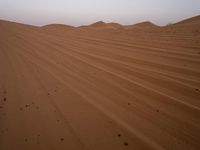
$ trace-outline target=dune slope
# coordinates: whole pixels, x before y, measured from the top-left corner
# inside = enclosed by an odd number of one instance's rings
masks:
[[[186,31],[187,27],[182,26],[180,31],[177,26],[155,29],[148,28],[144,31],[115,29],[108,32],[77,28],[61,27],[56,25],[44,28],[29,26],[0,20],[0,123],[0,150],[17,150],[21,149],[38,150],[121,150],[127,149],[132,150],[196,150],[200,149],[200,50],[200,41],[199,26],[195,26],[190,30]]]

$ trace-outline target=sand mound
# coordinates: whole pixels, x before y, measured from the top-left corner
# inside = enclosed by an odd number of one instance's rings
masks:
[[[128,25],[124,27],[127,29],[136,29],[141,28],[142,29],[153,28],[158,27],[156,25],[148,21],[144,22],[131,25]]]
[[[97,22],[87,26],[81,26],[82,28],[93,29],[118,29],[123,28],[123,26],[117,23],[106,23],[102,21],[99,21]]]
[[[106,23],[102,21],[97,21],[99,22],[94,23],[88,26],[95,27],[105,27],[106,25]]]
[[[60,24],[52,24],[48,25],[42,26],[42,28],[50,29],[54,28],[55,29],[62,29],[71,28],[75,28],[73,26]]]
[[[74,29],[76,29],[72,26],[60,24],[51,24],[49,25],[43,26],[42,25],[41,30],[48,32],[61,33]]]
[[[157,26],[152,23],[148,21],[140,23],[133,25],[136,27],[142,27],[140,28],[146,27],[144,28],[149,27],[147,28],[151,27],[153,27]]]
[[[165,30],[164,28],[164,32],[167,31],[178,34],[187,34],[189,36],[195,36],[200,38],[200,16],[195,16],[197,17],[191,17],[193,18],[186,19],[177,23],[168,25],[168,27],[167,25]],[[200,40],[195,41],[198,43],[199,41]]]

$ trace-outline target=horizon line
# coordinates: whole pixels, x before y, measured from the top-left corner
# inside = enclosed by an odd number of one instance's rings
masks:
[[[122,26],[127,26],[134,25],[147,22],[151,23],[156,26],[160,27],[164,27],[171,24],[175,24],[188,19],[200,16],[200,13],[199,15],[195,15],[191,17],[186,17],[182,19],[178,19],[177,21],[172,23],[172,22],[167,23],[164,25],[159,25],[155,23],[154,22],[149,20],[143,21],[138,22],[130,24],[125,24],[117,22],[111,21],[110,22],[101,20],[92,22],[93,23],[79,25],[75,26],[70,24],[62,23],[54,22],[41,25],[37,25],[32,23],[25,23],[22,21],[18,21],[14,19],[8,19],[0,18],[0,21],[5,21],[9,22],[18,23],[20,24],[33,26],[38,27],[42,27],[50,25],[64,25],[74,27],[76,27],[89,26],[96,23],[101,22],[107,24],[112,23],[116,23]]]

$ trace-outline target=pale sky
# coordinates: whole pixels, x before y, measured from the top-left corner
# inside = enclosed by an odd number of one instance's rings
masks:
[[[151,21],[156,24],[160,25],[164,25],[169,23],[173,23],[192,16],[200,15],[200,0],[0,0],[0,19],[14,21],[23,23],[27,24],[38,25],[43,25],[52,23],[56,23],[72,25],[76,26],[86,24],[90,24],[100,20],[106,22],[117,22],[123,24],[132,24],[144,21]]]

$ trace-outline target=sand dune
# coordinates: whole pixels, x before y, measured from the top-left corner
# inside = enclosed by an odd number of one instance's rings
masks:
[[[90,25],[81,26],[78,28],[80,28],[84,29],[82,28],[87,29],[93,29],[97,30],[101,29],[105,30],[106,29],[122,29],[123,27],[123,26],[117,23],[106,23],[102,21],[99,21]]]
[[[141,29],[150,28],[154,28],[157,26],[152,23],[148,21],[145,22],[140,23],[136,24],[130,25],[125,26],[126,29],[134,29],[143,28]]]
[[[126,150],[200,150],[200,26],[189,22],[181,27],[177,24],[156,28],[146,28],[146,26],[155,26],[150,23],[137,24],[142,29],[123,30],[127,27],[118,28],[119,24],[108,24],[101,22],[92,25],[92,28],[104,28],[107,30],[90,30],[91,26],[77,28],[60,25],[51,25],[43,27],[36,27],[0,20],[0,27],[0,123],[0,150],[17,150],[21,149],[36,150]]]
[[[51,30],[63,30],[71,29],[75,28],[72,26],[60,24],[51,24],[49,25],[43,26],[42,29]]]
[[[199,24],[200,22],[200,15],[196,16],[188,19],[186,19],[175,24],[184,24],[182,25],[189,24]]]

